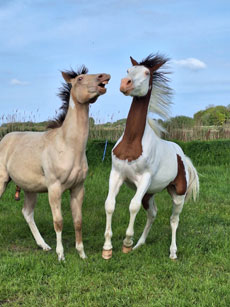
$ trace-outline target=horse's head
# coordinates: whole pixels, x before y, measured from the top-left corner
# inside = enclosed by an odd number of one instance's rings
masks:
[[[151,88],[152,83],[153,79],[153,75],[162,65],[166,63],[167,59],[157,56],[150,55],[146,59],[139,63],[131,57],[130,58],[133,66],[127,70],[128,75],[121,80],[120,90],[124,95],[141,97],[146,95]]]
[[[83,73],[72,78],[69,73],[63,72],[62,73],[63,78],[66,82],[72,85],[71,90],[71,94],[74,101],[77,100],[77,102],[82,104],[87,103],[94,103],[100,95],[106,94],[106,90],[105,86],[109,81],[111,77],[109,74],[102,73],[100,74],[89,74]]]

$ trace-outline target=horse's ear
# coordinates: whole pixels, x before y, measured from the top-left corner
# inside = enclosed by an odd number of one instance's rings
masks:
[[[139,65],[138,64],[138,62],[130,56],[130,59],[133,66]]]
[[[149,68],[151,72],[152,73],[156,71],[167,62],[165,61],[161,61],[161,62],[150,68]]]
[[[64,79],[67,83],[71,83],[71,77],[65,72],[61,72]]]

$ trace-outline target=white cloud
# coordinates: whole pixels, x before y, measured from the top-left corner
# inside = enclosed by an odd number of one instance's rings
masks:
[[[28,85],[28,82],[26,81],[21,81],[17,79],[12,79],[10,82],[11,85],[17,85],[21,86]]]
[[[198,59],[194,58],[188,58],[186,59],[176,60],[172,60],[174,61],[172,62],[181,67],[187,68],[193,70],[198,70],[205,69],[207,66],[204,62]]]

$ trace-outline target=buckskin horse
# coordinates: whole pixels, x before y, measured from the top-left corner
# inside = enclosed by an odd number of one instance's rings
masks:
[[[34,210],[36,203],[37,193],[48,192],[48,198],[52,213],[55,232],[56,232],[56,250],[59,261],[64,260],[64,251],[62,243],[62,236],[63,220],[61,210],[61,199],[62,193],[66,190],[70,190],[71,200],[71,207],[76,237],[76,248],[81,258],[86,258],[82,241],[82,204],[84,193],[84,182],[88,168],[86,156],[86,145],[88,137],[89,123],[89,104],[95,102],[99,96],[106,92],[105,86],[110,79],[110,75],[106,74],[87,74],[88,70],[83,66],[78,72],[72,71],[61,72],[65,82],[59,95],[63,102],[60,115],[48,125],[50,129],[44,132],[13,132],[6,135],[0,142],[0,196],[2,195],[9,181],[13,180],[18,187],[22,188],[25,192],[24,206],[22,210],[24,216],[30,228],[36,242],[43,250],[50,250],[49,244],[47,245],[39,232],[34,220]]]

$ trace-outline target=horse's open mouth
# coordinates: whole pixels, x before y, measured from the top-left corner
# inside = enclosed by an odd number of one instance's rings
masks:
[[[108,84],[109,80],[108,78],[107,80],[105,80],[98,84],[98,90],[100,94],[104,94],[106,91],[105,85]]]

